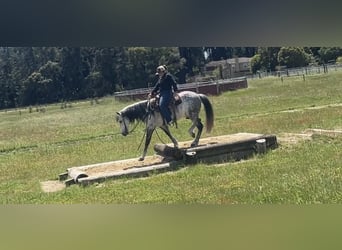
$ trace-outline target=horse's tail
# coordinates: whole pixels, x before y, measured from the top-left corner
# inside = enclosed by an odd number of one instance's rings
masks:
[[[206,129],[207,133],[210,133],[214,125],[214,114],[212,106],[207,96],[202,94],[199,94],[199,96],[204,106],[206,115]]]

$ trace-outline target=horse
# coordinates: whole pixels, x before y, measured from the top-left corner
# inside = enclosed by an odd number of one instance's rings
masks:
[[[139,161],[143,161],[147,153],[147,150],[150,143],[153,132],[158,127],[162,129],[171,140],[173,143],[175,148],[178,148],[178,142],[175,137],[171,133],[169,127],[165,122],[158,108],[151,107],[151,100],[143,100],[130,105],[124,108],[120,111],[116,113],[116,120],[119,124],[121,129],[121,135],[126,136],[131,132],[129,129],[130,124],[139,121],[146,123],[146,136],[144,149],[142,155],[139,159]],[[171,111],[173,120],[176,121],[182,118],[190,119],[192,121],[192,125],[188,130],[189,135],[194,138],[193,142],[191,143],[191,147],[197,146],[204,127],[199,116],[202,104],[204,106],[206,117],[206,132],[210,133],[214,125],[214,114],[212,104],[206,95],[197,93],[190,91],[183,91],[178,93],[181,103],[170,109]],[[197,127],[197,136],[194,131]]]

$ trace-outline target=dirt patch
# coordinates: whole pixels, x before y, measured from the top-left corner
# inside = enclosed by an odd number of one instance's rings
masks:
[[[304,131],[307,134],[311,134],[311,135],[315,134],[328,136],[333,137],[342,136],[342,129],[329,130],[321,129],[308,129]]]
[[[331,130],[317,129],[307,129],[301,133],[284,133],[278,134],[277,139],[278,143],[282,145],[291,145],[296,144],[299,142],[307,140],[311,140],[313,139],[313,135],[323,135],[333,137],[342,136],[342,130],[340,129]]]
[[[293,145],[298,143],[302,141],[308,140],[312,140],[312,134],[308,133],[282,133],[277,136],[277,141],[278,141],[280,145]]]
[[[66,187],[65,184],[59,181],[43,181],[45,182],[41,182],[41,187],[43,191],[48,193],[53,192],[61,191],[62,190]]]

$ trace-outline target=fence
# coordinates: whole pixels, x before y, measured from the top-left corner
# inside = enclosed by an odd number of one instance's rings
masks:
[[[249,76],[245,76],[249,79],[260,78],[262,78],[270,76],[276,76],[280,77],[285,76],[290,77],[290,76],[311,75],[324,73],[328,73],[330,71],[335,71],[342,70],[342,64],[326,64],[324,65],[316,66],[312,66],[297,68],[293,68],[285,69],[277,71],[267,72],[268,71],[259,72],[255,74]]]
[[[207,82],[198,82],[183,84],[178,84],[178,89],[181,91],[187,90],[208,95],[218,95],[223,92],[235,90],[244,88],[248,88],[247,77],[239,77],[241,78],[227,79],[219,80]],[[141,89],[130,90],[119,92],[114,93],[114,97],[116,100],[135,99],[146,99],[149,92],[151,92],[152,88],[139,88]]]

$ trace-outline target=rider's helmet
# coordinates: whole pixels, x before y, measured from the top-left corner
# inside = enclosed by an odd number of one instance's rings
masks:
[[[158,75],[166,72],[167,70],[167,69],[166,65],[161,65],[157,67],[156,71],[156,75]]]

